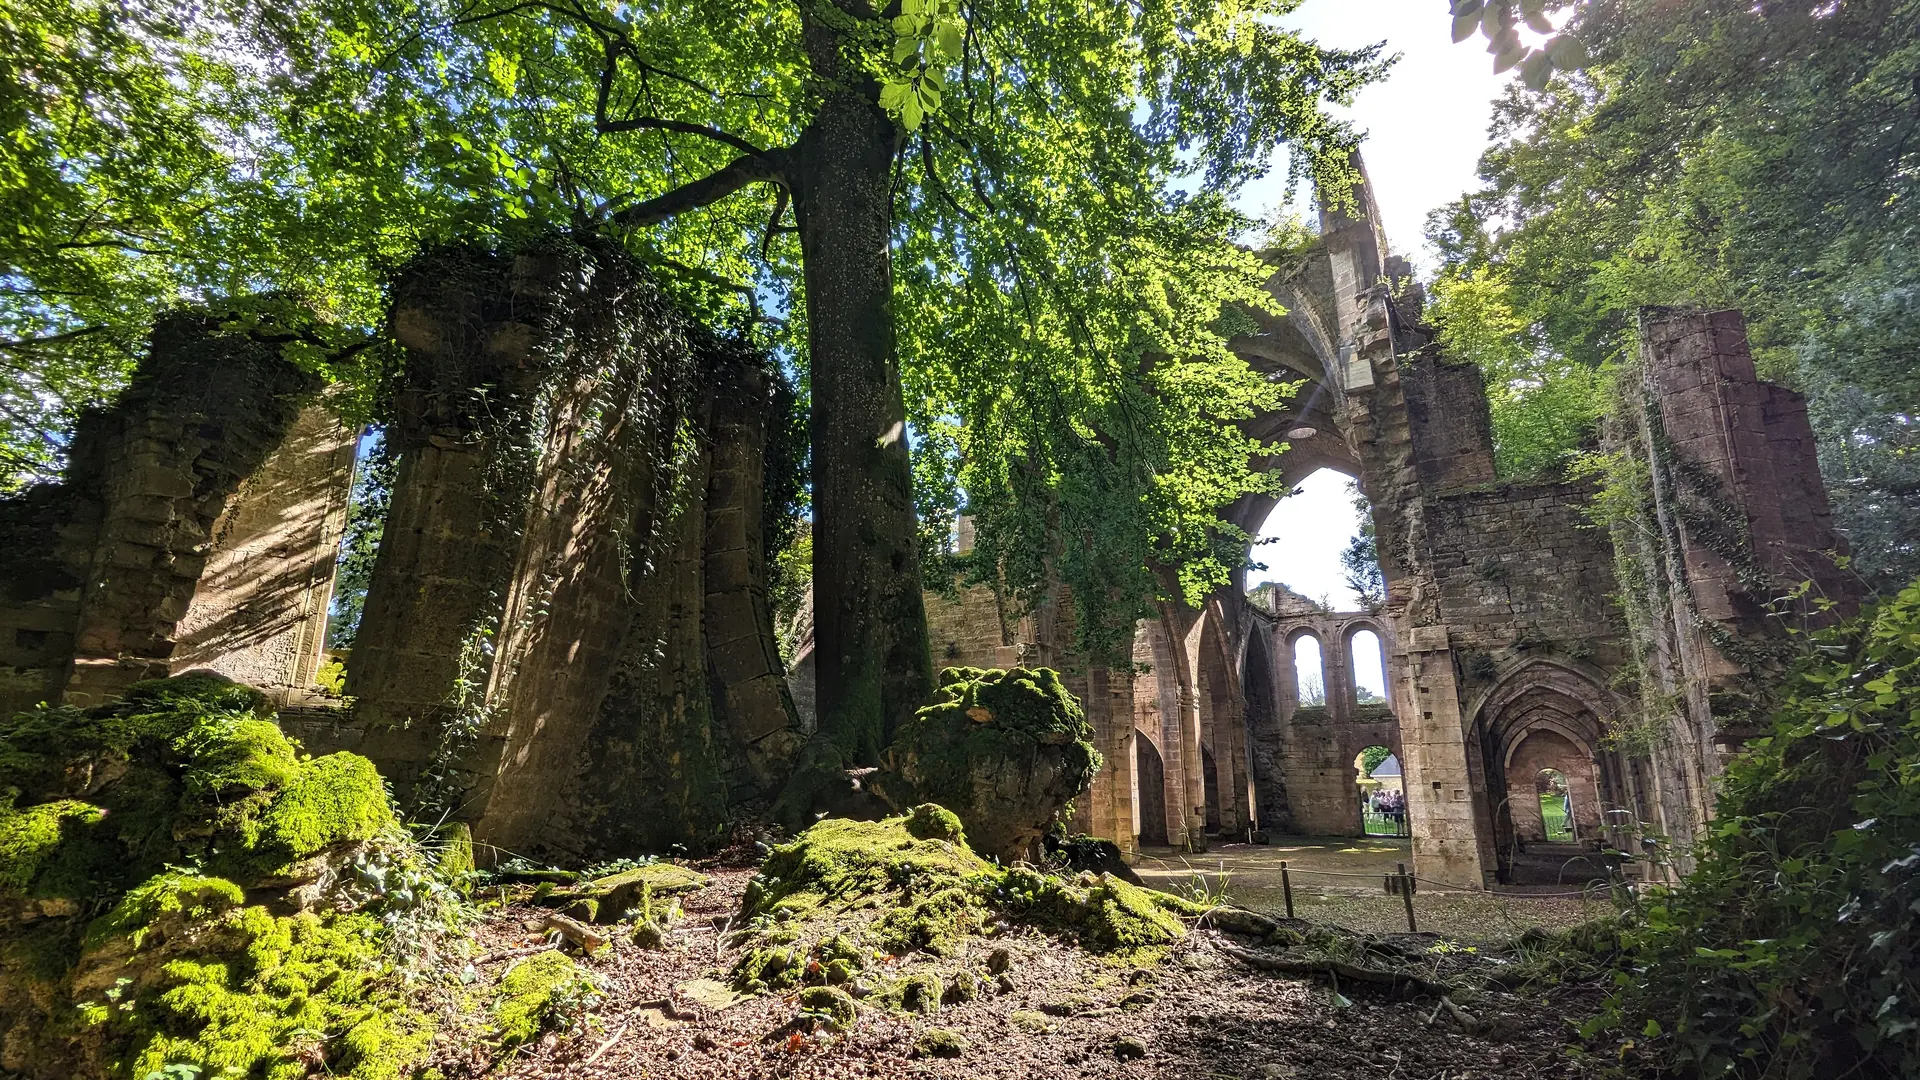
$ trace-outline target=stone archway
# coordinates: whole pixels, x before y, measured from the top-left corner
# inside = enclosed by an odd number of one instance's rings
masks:
[[[1154,740],[1143,733],[1136,733],[1135,741],[1137,792],[1135,805],[1138,818],[1137,836],[1140,844],[1169,845],[1167,821],[1165,785],[1165,771],[1162,756]]]
[[[1595,674],[1584,671],[1571,662],[1536,658],[1523,662],[1502,673],[1474,710],[1473,729],[1483,783],[1475,811],[1491,826],[1493,866],[1501,883],[1527,883],[1550,871],[1550,882],[1565,882],[1567,874],[1596,875],[1604,871],[1597,857],[1577,866],[1564,865],[1574,854],[1551,851],[1541,809],[1540,774],[1549,768],[1567,778],[1576,840],[1589,847],[1598,844],[1607,828],[1607,810],[1620,806],[1624,785],[1616,755],[1603,749],[1603,738],[1614,704]],[[1543,853],[1562,859],[1562,867],[1537,866]]]

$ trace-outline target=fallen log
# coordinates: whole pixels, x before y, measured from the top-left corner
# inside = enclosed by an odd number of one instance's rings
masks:
[[[1222,944],[1217,948],[1254,968],[1274,973],[1301,977],[1326,976],[1355,982],[1386,986],[1396,991],[1444,997],[1455,989],[1450,985],[1407,972],[1367,967],[1329,958],[1297,959],[1274,957],[1230,945]]]

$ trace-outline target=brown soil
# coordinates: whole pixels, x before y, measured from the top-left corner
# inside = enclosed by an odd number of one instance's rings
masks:
[[[844,1035],[795,1032],[796,1000],[791,994],[749,998],[719,1010],[694,1005],[675,989],[693,979],[724,980],[736,954],[723,941],[751,870],[717,869],[712,887],[683,900],[688,917],[659,950],[645,950],[624,939],[587,964],[609,993],[576,1035],[552,1034],[491,1066],[478,1057],[437,1062],[448,1075],[597,1080],[840,1077],[1047,1078],[1100,1077],[1256,1080],[1269,1077],[1440,1080],[1588,1076],[1566,1053],[1570,1018],[1592,1014],[1599,991],[1584,987],[1479,993],[1466,1003],[1478,1026],[1467,1034],[1432,997],[1397,1000],[1378,987],[1341,985],[1338,993],[1324,978],[1297,979],[1262,973],[1221,950],[1246,944],[1200,929],[1165,957],[1132,965],[1092,955],[1024,929],[974,941],[965,955],[947,958],[913,957],[893,961],[895,973],[925,970],[947,975],[965,966],[987,980],[982,996],[917,1017],[863,1005],[856,1027]],[[1490,954],[1440,947],[1432,934],[1387,939],[1412,955],[1420,972],[1447,980],[1468,967],[1498,963]],[[489,919],[478,931],[482,950],[510,949],[532,940],[522,926],[541,912],[516,906]],[[961,1034],[970,1045],[958,1058],[915,1058],[913,1048],[919,1033],[935,1027]],[[1000,946],[1011,951],[1011,990],[997,991],[986,972],[987,954]],[[480,985],[495,980],[511,961],[484,965]]]

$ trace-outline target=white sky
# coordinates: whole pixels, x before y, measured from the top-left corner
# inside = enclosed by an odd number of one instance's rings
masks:
[[[1512,75],[1496,76],[1481,38],[1454,45],[1444,0],[1308,0],[1289,22],[1328,46],[1355,47],[1385,40],[1389,51],[1403,54],[1386,81],[1363,90],[1346,116],[1366,135],[1363,151],[1392,251],[1412,258],[1424,278],[1431,275],[1435,264],[1422,238],[1427,213],[1477,187],[1477,161],[1486,145],[1492,103]],[[1360,524],[1345,492],[1346,477],[1324,470],[1303,482],[1299,494],[1278,504],[1259,534],[1279,541],[1256,547],[1253,558],[1270,568],[1249,574],[1249,585],[1273,579],[1314,600],[1326,597],[1336,608],[1351,609],[1359,603],[1342,581],[1338,557]],[[1266,212],[1283,203],[1285,173],[1249,187],[1241,205],[1254,212]]]

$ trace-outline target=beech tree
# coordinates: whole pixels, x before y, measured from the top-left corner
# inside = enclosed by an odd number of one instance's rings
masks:
[[[1324,50],[1277,25],[1299,0],[1157,0],[1136,4],[930,0],[678,0],[641,6],[562,0],[315,0],[233,10],[196,55],[244,57],[225,102],[242,116],[215,154],[245,146],[256,191],[274,204],[229,262],[259,284],[294,283],[369,324],[380,261],[419,239],[560,227],[616,234],[710,317],[735,312],[768,328],[804,376],[811,403],[814,593],[820,728],[832,757],[867,761],[931,691],[911,442],[923,443],[922,490],[968,493],[1003,539],[1041,521],[1077,590],[1131,612],[1153,594],[1149,561],[1195,557],[1184,584],[1194,595],[1233,564],[1235,538],[1218,530],[1217,508],[1260,483],[1245,465],[1252,447],[1230,423],[1278,392],[1227,352],[1223,306],[1265,304],[1260,260],[1238,247],[1253,225],[1229,200],[1284,149],[1293,178],[1344,191],[1354,134],[1322,111],[1385,70],[1376,50]],[[356,272],[294,274],[287,255],[330,243]]]

